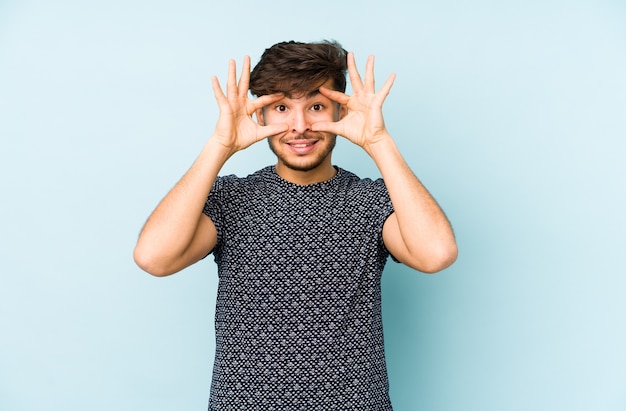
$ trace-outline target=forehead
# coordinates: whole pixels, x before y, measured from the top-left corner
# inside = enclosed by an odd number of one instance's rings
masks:
[[[289,101],[296,102],[300,101],[307,102],[311,100],[318,100],[322,99],[326,100],[330,100],[325,96],[320,93],[319,89],[316,89],[308,91],[296,91],[289,93],[285,93],[285,97],[279,101]],[[333,83],[331,79],[320,86],[326,88],[333,89]]]
[[[287,95],[278,101],[302,102],[306,102],[315,99],[319,99],[319,97],[326,98],[317,90],[315,90],[310,92]]]
[[[314,98],[320,96],[319,88],[309,90],[296,90],[289,92],[284,93],[286,97],[292,100],[302,100]],[[333,84],[333,80],[329,79],[320,85],[319,87],[324,87],[330,89],[334,89]]]

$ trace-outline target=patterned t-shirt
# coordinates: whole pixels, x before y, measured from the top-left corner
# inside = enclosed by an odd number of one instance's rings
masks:
[[[383,179],[362,179],[338,167],[336,176],[327,181],[304,186],[291,183],[278,176],[273,167],[267,167],[247,177],[225,176],[216,180],[204,209],[217,228],[218,242],[213,251],[219,274],[215,324],[216,334],[216,354],[208,409],[222,411],[269,410],[391,410],[383,343],[380,284],[382,272],[389,254],[382,241],[382,226],[393,210]]]

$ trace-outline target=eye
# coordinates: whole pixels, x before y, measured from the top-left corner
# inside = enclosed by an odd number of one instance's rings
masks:
[[[277,105],[275,108],[276,111],[279,112],[285,112],[287,109],[288,108],[284,105]]]
[[[325,107],[321,104],[317,103],[312,105],[311,110],[316,111],[322,111],[324,108]]]

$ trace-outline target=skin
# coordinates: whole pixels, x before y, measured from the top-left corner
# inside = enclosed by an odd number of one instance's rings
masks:
[[[304,185],[327,180],[333,177],[336,171],[332,165],[331,156],[336,140],[336,134],[323,131],[312,131],[312,124],[320,122],[336,122],[346,115],[346,107],[338,104],[316,90],[305,95],[295,98],[283,98],[255,113],[260,124],[285,124],[289,126],[286,132],[268,137],[268,142],[271,149],[277,157],[276,171],[282,178],[297,184]],[[325,87],[331,87],[331,81],[325,83]]]
[[[135,261],[142,269],[158,277],[175,273],[205,257],[217,243],[217,235],[213,223],[202,211],[208,194],[221,168],[232,155],[263,139],[268,139],[271,148],[277,156],[276,171],[283,178],[296,184],[306,185],[331,179],[336,173],[331,161],[332,150],[337,135],[343,136],[366,151],[378,167],[385,181],[395,211],[383,225],[383,239],[388,250],[401,262],[419,271],[433,273],[448,267],[457,258],[457,247],[452,229],[443,212],[404,160],[384,123],[382,106],[392,87],[396,75],[391,75],[376,93],[374,81],[374,57],[367,58],[364,80],[357,71],[354,54],[348,53],[348,73],[354,92],[352,96],[331,89],[328,84],[309,94],[291,98],[281,95],[268,95],[252,100],[248,98],[250,59],[245,56],[241,76],[237,81],[235,61],[230,61],[225,93],[214,76],[212,84],[220,112],[215,130],[192,166],[159,204],[145,224],[134,251]]]

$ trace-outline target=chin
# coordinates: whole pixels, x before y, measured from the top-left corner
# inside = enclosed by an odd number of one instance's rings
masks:
[[[306,172],[313,171],[320,167],[324,160],[313,163],[297,163],[284,161],[284,159],[279,159],[279,161],[286,167],[290,169],[295,171]]]
[[[336,136],[328,142],[328,146],[321,152],[303,156],[285,154],[278,149],[275,144],[279,144],[281,143],[276,143],[270,138],[268,142],[270,148],[277,158],[279,163],[292,170],[303,172],[314,171],[324,164],[330,156],[336,144]]]

